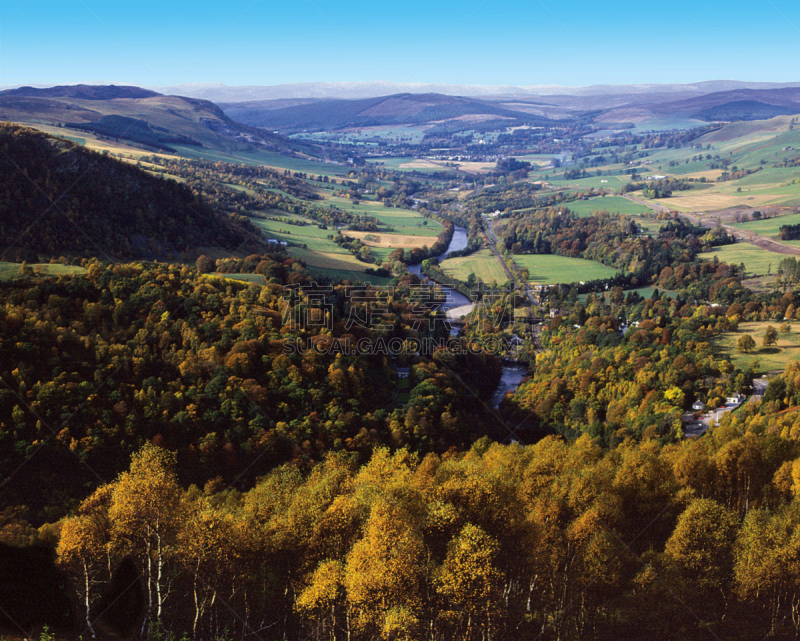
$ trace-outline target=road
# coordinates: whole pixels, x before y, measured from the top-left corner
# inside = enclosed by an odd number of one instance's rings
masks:
[[[704,217],[695,212],[678,212],[678,215],[695,224],[711,229],[721,227],[730,235],[742,241],[750,243],[760,248],[771,252],[785,255],[800,256],[800,247],[792,246],[758,234],[718,222],[717,220]],[[625,198],[633,202],[647,207],[656,213],[667,213],[672,211],[668,208],[651,202],[636,196],[625,194]]]
[[[727,405],[726,405],[715,410],[704,414],[697,419],[694,419],[694,414],[690,412],[683,415],[684,431],[686,437],[695,436],[700,436],[706,432],[712,425],[718,424],[725,413],[737,408],[740,405]],[[753,403],[759,402],[763,397],[768,385],[768,380],[765,378],[758,378],[753,380],[753,394],[749,397],[748,402]]]
[[[753,380],[753,394],[749,397],[749,402],[757,402],[761,400],[767,388],[768,384],[768,380],[765,378],[758,378]]]
[[[637,204],[647,207],[656,213],[669,213],[671,210],[667,207],[653,203],[636,196],[625,194],[624,197],[629,200]]]
[[[488,225],[488,231],[483,231],[483,236],[486,243],[492,251],[505,272],[510,282],[516,283],[519,288],[525,295],[525,303],[531,318],[535,318],[534,309],[536,303],[525,282],[515,273],[510,270],[496,246],[499,241],[493,230],[493,222],[489,218]],[[535,351],[539,353],[544,351],[538,339],[538,332],[539,328],[535,325],[531,325],[531,336]]]

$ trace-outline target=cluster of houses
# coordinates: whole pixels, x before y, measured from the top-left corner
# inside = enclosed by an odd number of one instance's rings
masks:
[[[726,397],[726,401],[724,406],[718,409],[718,411],[729,411],[736,408],[743,403],[746,397],[737,391],[733,395]],[[693,403],[692,407],[693,411],[698,412],[703,411],[706,406],[702,401],[698,400]]]

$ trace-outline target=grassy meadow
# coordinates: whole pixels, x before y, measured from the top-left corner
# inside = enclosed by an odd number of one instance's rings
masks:
[[[757,360],[760,371],[783,370],[789,361],[800,359],[800,323],[795,322],[791,323],[791,333],[785,334],[781,332],[782,321],[772,321],[768,322],[739,322],[738,331],[724,334],[713,338],[712,341],[715,348],[719,353],[730,357],[734,365],[742,369],[746,369],[752,365],[753,361]],[[746,353],[739,352],[737,348],[738,340],[747,333],[754,339],[756,346],[752,352]],[[778,342],[771,346],[763,346],[762,341],[765,331],[771,324],[778,332]]]
[[[363,271],[354,270],[330,269],[315,267],[308,265],[308,270],[314,277],[335,280],[347,280],[353,282],[362,282],[376,286],[387,286],[392,280],[392,278],[365,274]]]
[[[588,217],[593,215],[595,211],[600,211],[605,210],[612,214],[631,215],[640,215],[650,213],[650,209],[645,206],[635,203],[625,198],[616,196],[608,196],[576,201],[567,204],[566,206],[577,215],[581,217]]]
[[[716,256],[720,262],[736,265],[744,263],[748,276],[756,275],[761,276],[765,275],[769,272],[775,274],[779,262],[787,256],[765,250],[749,243],[740,242],[730,245],[716,247],[710,252],[702,253],[698,255],[701,259],[712,260]]]
[[[496,283],[501,284],[506,282],[507,276],[491,249],[483,249],[468,256],[443,260],[440,264],[445,274],[466,282],[471,272],[486,284]]]
[[[310,266],[323,269],[361,272],[370,267],[375,267],[378,265],[371,265],[360,261],[354,256],[348,252],[342,253],[337,253],[292,247],[288,248],[289,255],[304,261]]]
[[[320,229],[317,224],[309,219],[299,219],[310,223],[305,225],[291,225],[281,221],[255,218],[250,220],[264,232],[267,237],[285,241],[290,245],[300,245],[305,244],[309,250],[327,252],[337,254],[349,254],[348,250],[341,247],[327,237],[336,235],[336,229]]]
[[[759,220],[754,220],[746,222],[733,224],[732,226],[761,235],[778,239],[780,227],[786,225],[795,225],[800,224],[800,213],[799,213]]]
[[[515,262],[521,267],[528,268],[530,283],[551,285],[561,283],[569,283],[613,277],[619,271],[596,262],[584,259],[551,255],[518,255],[513,256]]]
[[[33,270],[33,276],[26,276],[21,273],[21,263],[5,262],[0,262],[0,281],[6,282],[21,278],[68,275],[82,275],[87,273],[87,269],[79,266],[44,263],[29,263],[27,266]]]

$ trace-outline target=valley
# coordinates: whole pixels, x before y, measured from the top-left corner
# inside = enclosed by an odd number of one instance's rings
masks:
[[[130,564],[141,599],[134,636],[151,641],[186,639],[501,639],[676,638],[789,638],[798,632],[792,609],[798,598],[798,533],[796,472],[800,458],[800,88],[721,82],[629,88],[485,88],[451,94],[394,84],[387,94],[341,96],[336,86],[249,89],[199,88],[193,96],[166,95],[137,87],[80,85],[0,90],[0,377],[0,543],[13,547],[44,546],[72,592],[72,618],[27,610],[5,596],[0,565],[0,626],[18,639],[17,619],[52,626],[58,641],[86,638],[116,565]]]

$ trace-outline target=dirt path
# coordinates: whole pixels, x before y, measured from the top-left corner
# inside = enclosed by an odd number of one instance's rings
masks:
[[[742,241],[748,242],[764,250],[779,254],[796,256],[800,256],[800,247],[789,245],[782,242],[728,225],[719,223],[715,220],[700,217],[697,213],[683,212],[677,214],[693,223],[713,230],[719,225],[730,235]],[[647,207],[656,213],[663,213],[671,211],[666,207],[650,202],[635,196],[625,195],[628,200]]]
[[[715,220],[710,220],[706,218],[700,218],[696,213],[680,213],[679,215],[694,223],[710,229],[714,229],[719,225],[730,235],[742,241],[748,242],[762,249],[775,253],[786,255],[800,256],[800,247],[793,246],[758,234],[728,225],[719,223]]]
[[[512,283],[517,283],[519,287],[525,294],[523,299],[527,308],[531,318],[534,318],[534,309],[536,302],[529,290],[526,283],[522,281],[518,274],[512,272],[499,252],[496,245],[499,241],[493,230],[493,222],[489,219],[488,226],[488,231],[483,232],[484,241],[492,251],[505,272]],[[531,325],[531,337],[535,353],[540,353],[544,351],[539,341],[537,327]]]
[[[653,211],[657,214],[662,213],[669,213],[671,210],[667,207],[650,202],[636,196],[626,194],[623,197],[637,204],[647,207]]]

